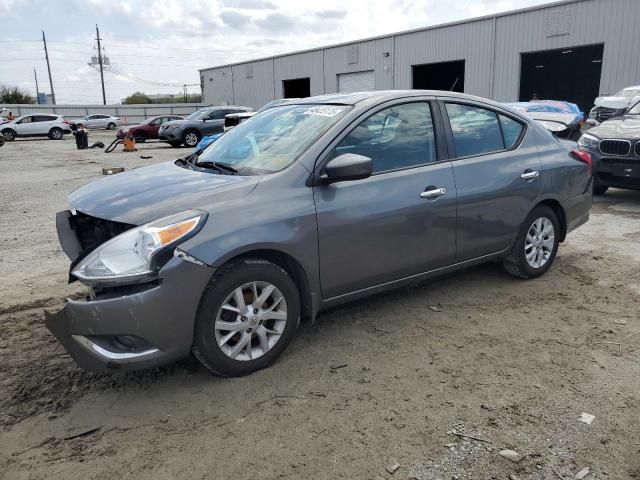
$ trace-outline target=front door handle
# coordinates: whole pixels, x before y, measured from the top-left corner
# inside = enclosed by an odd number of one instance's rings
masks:
[[[437,188],[424,191],[420,194],[420,197],[424,199],[429,199],[436,198],[442,196],[446,194],[446,190],[443,186],[442,188]]]
[[[520,176],[523,179],[527,180],[531,180],[537,178],[539,175],[539,171],[535,171],[527,170]]]

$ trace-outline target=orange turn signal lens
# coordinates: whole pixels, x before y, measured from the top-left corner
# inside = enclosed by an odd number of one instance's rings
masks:
[[[157,231],[158,238],[162,245],[166,245],[180,238],[191,231],[197,225],[198,219],[189,219],[189,220],[165,227]]]

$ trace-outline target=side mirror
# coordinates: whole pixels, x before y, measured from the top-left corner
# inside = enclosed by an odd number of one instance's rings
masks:
[[[361,155],[350,153],[344,153],[332,159],[325,165],[323,174],[320,177],[324,183],[332,183],[336,182],[363,179],[370,177],[372,173],[372,162],[371,158]]]

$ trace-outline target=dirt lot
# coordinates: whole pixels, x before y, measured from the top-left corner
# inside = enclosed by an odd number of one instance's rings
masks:
[[[0,479],[140,478],[238,479],[308,478],[321,479],[573,479],[578,471],[590,466],[589,479],[640,479],[640,334],[613,345],[640,329],[640,192],[612,191],[597,200],[590,223],[569,237],[548,275],[535,281],[519,281],[507,276],[497,264],[487,265],[322,314],[314,325],[304,325],[285,355],[273,367],[245,378],[228,380],[213,378],[192,361],[138,374],[93,375],[79,370],[44,328],[42,310],[60,308],[64,298],[80,290],[66,284],[67,261],[55,238],[54,214],[65,207],[67,192],[101,175],[102,166],[134,167],[172,159],[182,152],[160,144],[147,144],[134,154],[76,151],[72,138],[59,142],[40,140],[19,141],[0,148],[0,240],[2,247],[0,290]],[[525,457],[517,464],[497,455],[504,448],[516,450]],[[579,421],[583,411],[596,416],[591,425]],[[92,133],[91,140],[108,140],[105,133]],[[397,462],[400,466],[392,475],[386,469]],[[146,161],[138,157],[141,153],[154,156]]]

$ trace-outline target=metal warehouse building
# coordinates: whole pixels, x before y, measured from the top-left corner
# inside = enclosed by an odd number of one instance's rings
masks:
[[[389,89],[433,89],[458,91],[504,101],[529,100],[535,92],[539,98],[567,100],[578,103],[585,112],[600,93],[614,93],[623,87],[640,83],[640,0],[570,0],[484,17],[255,60],[200,70],[203,104],[233,104],[259,107],[273,99],[309,96],[335,92]]]

